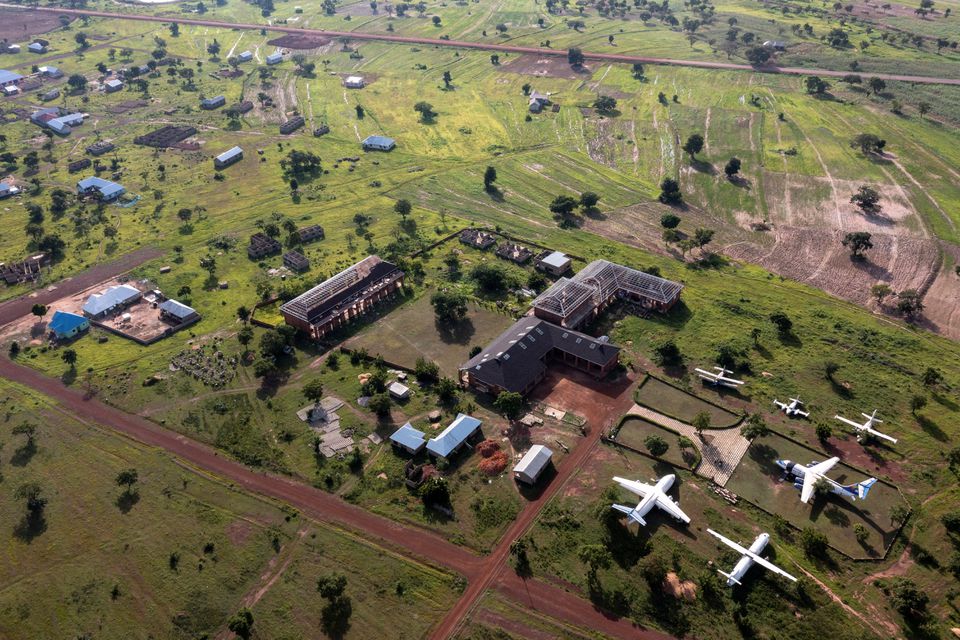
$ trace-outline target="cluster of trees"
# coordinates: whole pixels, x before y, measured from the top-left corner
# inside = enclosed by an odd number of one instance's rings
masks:
[[[589,191],[585,191],[576,199],[568,195],[560,195],[556,196],[549,206],[550,211],[559,219],[561,226],[574,226],[576,223],[573,217],[574,211],[579,207],[582,214],[595,214],[600,198],[599,194]]]
[[[290,177],[300,179],[315,175],[322,171],[321,158],[310,151],[291,150],[279,163],[285,174]]]
[[[906,289],[898,293],[894,291],[887,283],[879,283],[871,286],[871,294],[879,306],[882,306],[887,298],[896,298],[895,309],[909,319],[911,319],[923,311],[924,306],[921,294],[915,289]]]

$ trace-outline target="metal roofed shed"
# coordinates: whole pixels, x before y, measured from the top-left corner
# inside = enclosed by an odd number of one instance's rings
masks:
[[[15,195],[19,193],[20,189],[14,185],[10,183],[4,182],[0,182],[0,199]]]
[[[57,310],[48,325],[48,329],[53,332],[56,338],[60,340],[69,339],[88,329],[90,325],[88,319],[83,316]]]
[[[110,93],[122,90],[124,86],[123,82],[117,79],[108,80],[104,83],[106,92]]]
[[[391,396],[397,400],[401,400],[409,398],[411,394],[411,390],[405,385],[399,382],[395,381],[388,386],[388,391]]]
[[[121,185],[92,175],[77,182],[77,191],[78,195],[88,195],[94,193],[98,195],[99,199],[106,202],[111,201],[119,197],[125,192],[125,188]]]
[[[0,87],[12,84],[16,84],[22,80],[24,76],[18,73],[12,71],[0,69]]]
[[[139,290],[128,284],[113,286],[100,294],[92,294],[83,305],[83,313],[89,317],[97,318],[126,307],[140,299],[142,294]]]
[[[461,413],[447,428],[435,437],[427,441],[426,447],[428,452],[439,458],[448,458],[459,450],[462,446],[468,442],[469,438],[478,432],[482,423],[479,419]]]
[[[182,324],[199,318],[199,314],[192,308],[178,301],[171,299],[167,299],[159,305],[160,314],[161,318],[169,320],[177,324]]]
[[[203,99],[200,104],[201,108],[207,110],[215,109],[225,105],[226,103],[225,96],[219,95],[214,97]]]
[[[513,469],[515,479],[531,485],[535,484],[543,472],[550,465],[553,453],[549,448],[538,444],[531,447]]]
[[[283,57],[280,52],[276,52],[267,56],[266,57],[266,64],[271,65],[278,64],[283,61]]]
[[[239,62],[248,62],[253,60],[254,56],[251,51],[247,50],[238,54],[237,58]]]
[[[243,158],[243,152],[242,148],[238,146],[235,146],[230,149],[220,154],[214,158],[215,169],[222,169],[233,164]]]
[[[559,251],[553,251],[538,261],[538,266],[547,271],[555,275],[562,275],[568,271],[572,264],[571,258],[565,254]]]
[[[363,88],[365,84],[364,78],[360,76],[348,76],[343,83],[345,87],[350,88]]]
[[[391,138],[383,136],[372,135],[364,139],[362,143],[363,150],[391,151],[396,145],[395,141]]]
[[[408,422],[388,437],[393,445],[403,449],[412,455],[415,455],[421,451],[427,443],[424,437],[424,433],[416,429]]]

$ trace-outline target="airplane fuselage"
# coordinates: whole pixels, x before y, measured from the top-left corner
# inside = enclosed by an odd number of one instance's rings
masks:
[[[776,464],[783,469],[786,474],[792,476],[796,479],[794,486],[798,489],[802,488],[804,479],[809,470],[804,466],[789,460],[777,460]],[[815,481],[823,480],[829,484],[831,492],[837,495],[854,499],[858,498],[856,491],[844,486],[829,478],[820,474],[815,474]],[[812,461],[811,465],[816,463]]]
[[[755,563],[753,559],[749,556],[743,555],[728,575],[727,586],[733,586],[741,582],[745,574]],[[765,549],[770,537],[768,533],[761,533],[750,546],[749,550],[758,555]]]
[[[667,474],[658,480],[655,486],[658,491],[652,492],[642,499],[635,509],[637,513],[640,517],[644,517],[653,509],[656,504],[658,496],[665,495],[672,486],[675,480],[675,474]]]

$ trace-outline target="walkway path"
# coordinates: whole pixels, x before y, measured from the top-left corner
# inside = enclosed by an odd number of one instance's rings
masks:
[[[567,51],[538,47],[402,36],[386,34],[299,28],[282,25],[239,23],[182,17],[116,13],[112,12],[51,7],[34,7],[33,11],[45,11],[59,14],[168,23],[175,22],[181,24],[213,27],[227,29],[265,29],[276,32],[330,38],[345,38],[353,40],[377,41],[472,49],[553,57],[566,57]],[[723,62],[673,59],[621,54],[583,52],[586,59],[613,62],[668,65],[711,69],[835,77],[843,77],[850,72],[809,68],[768,66],[756,67],[746,64]],[[960,85],[960,79],[939,77],[876,73],[870,75],[884,80],[934,84]],[[0,3],[0,8],[20,8],[16,5]]]
[[[750,446],[750,441],[742,436],[739,428],[704,430],[702,439],[697,434],[695,429],[690,425],[645,407],[635,404],[629,412],[688,437],[701,453],[701,462],[695,471],[698,475],[713,480],[719,487],[725,485]]]

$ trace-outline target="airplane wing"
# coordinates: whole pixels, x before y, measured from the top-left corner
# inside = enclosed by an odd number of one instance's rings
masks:
[[[892,437],[888,435],[875,430],[871,428],[866,428],[865,431],[870,434],[875,436],[889,441],[895,444],[897,443],[897,439]]]
[[[750,553],[748,549],[735,542],[713,530],[708,528],[707,532],[719,539],[722,542],[742,555],[749,555]]]
[[[727,382],[740,385],[745,384],[745,382],[741,380],[735,379],[725,376],[718,376],[718,379]]]
[[[796,413],[804,418],[809,417],[809,412],[801,411],[802,410],[797,410]]]
[[[838,415],[834,418],[849,425],[853,427],[858,430],[862,430],[865,426],[862,424]]]
[[[715,380],[719,377],[717,373],[710,372],[696,367],[695,371],[703,378],[711,380]]]
[[[786,410],[788,407],[786,403],[775,400],[774,402],[775,406],[779,407],[782,410]]]
[[[825,461],[818,463],[811,467],[807,468],[806,476],[812,475],[810,474],[823,476],[839,462],[840,458],[838,457],[833,457]]]
[[[679,507],[674,501],[667,496],[663,495],[658,495],[656,499],[656,506],[672,515],[675,518],[688,524],[690,523],[690,519]]]
[[[796,582],[797,580],[795,577],[768,561],[758,555],[748,551],[747,553],[757,564],[772,572],[782,576],[792,581]]]
[[[654,491],[655,487],[638,481],[635,481],[619,477],[615,477],[612,479],[622,487],[643,498],[647,497],[650,493]]]
[[[815,485],[819,478],[823,476],[839,461],[839,457],[834,457],[808,468],[805,473],[801,494],[801,502],[807,503],[813,494]]]

